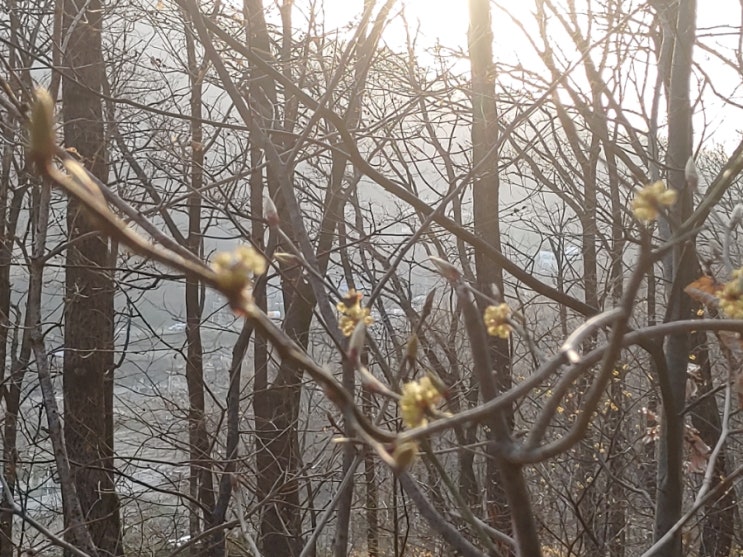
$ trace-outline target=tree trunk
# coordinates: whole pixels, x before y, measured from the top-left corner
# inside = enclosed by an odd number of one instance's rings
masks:
[[[474,177],[473,196],[475,233],[497,249],[501,249],[499,214],[499,195],[498,152],[494,150],[498,137],[498,120],[495,95],[495,71],[492,48],[493,37],[490,6],[486,0],[469,0],[470,14],[469,45],[472,79],[473,122],[472,127],[473,165],[477,167]],[[497,459],[491,455],[487,460],[485,488],[487,500],[487,513],[494,527],[504,532],[511,532],[511,518],[497,465]],[[489,347],[496,377],[497,388],[502,392],[511,387],[511,366],[509,340],[488,337]],[[503,295],[503,275],[501,267],[483,253],[475,250],[475,266],[477,285],[482,292],[490,293],[493,285]],[[512,410],[507,418],[510,428],[513,424]],[[484,303],[479,309],[484,310]]]
[[[684,405],[689,349],[689,334],[675,334],[668,337],[666,345],[666,364],[671,393],[664,393],[662,426],[658,464],[658,477],[654,535],[656,540],[663,536],[681,516],[683,496],[683,417],[679,414]],[[671,212],[676,222],[682,222],[692,213],[692,193],[687,186],[684,170],[686,164],[692,155],[692,113],[689,90],[692,65],[692,52],[695,35],[696,0],[679,0],[675,39],[672,61],[668,107],[669,139],[667,158],[669,187],[678,192],[678,201]],[[696,256],[692,240],[676,245],[673,252],[673,275],[667,317],[668,321],[687,319],[691,311],[691,300],[683,291],[684,287],[696,278]],[[681,536],[678,532],[670,541],[662,546],[655,554],[661,557],[680,557],[683,553]]]
[[[366,494],[366,521],[367,553],[369,557],[378,557],[380,553],[379,500],[378,483],[375,456],[371,448],[365,446],[364,451],[364,462]],[[362,395],[362,402],[364,411],[366,415],[371,415],[372,407],[371,395],[365,391]]]
[[[627,526],[627,503],[623,483],[628,462],[624,455],[624,450],[627,443],[627,436],[624,431],[626,410],[623,370],[617,369],[617,375],[613,377],[609,391],[609,397],[613,403],[608,412],[607,424],[611,433],[610,442],[607,452],[608,465],[611,472],[608,482],[607,497],[605,504],[607,519],[605,540],[609,550],[610,557],[624,557],[625,553]],[[622,222],[622,207],[617,163],[611,147],[604,145],[604,151],[609,172],[609,187],[612,216],[612,233],[610,279],[611,298],[613,307],[619,307],[623,296],[623,259],[625,246]]]
[[[187,356],[186,367],[186,377],[189,400],[188,428],[189,436],[190,470],[189,484],[191,496],[201,502],[204,516],[200,518],[197,509],[191,509],[190,528],[192,538],[199,534],[202,525],[207,526],[212,523],[211,511],[215,503],[209,435],[207,430],[205,414],[205,397],[202,342],[201,333],[202,309],[202,285],[193,275],[187,275],[185,290]],[[188,202],[188,235],[186,241],[188,249],[197,256],[202,256],[201,191],[203,184],[203,166],[204,162],[203,129],[200,121],[202,114],[202,84],[204,67],[197,62],[194,44],[189,29],[185,29],[186,47],[190,81],[191,140],[190,187]],[[191,555],[207,555],[210,550],[192,546]]]
[[[17,474],[17,428],[22,386],[26,368],[30,357],[30,347],[26,342],[20,356],[11,353],[10,358],[12,362],[9,376],[7,367],[9,334],[11,329],[10,311],[11,307],[11,285],[10,281],[13,245],[22,200],[29,185],[29,177],[25,172],[20,177],[13,169],[13,159],[19,154],[13,138],[22,122],[10,120],[2,128],[4,145],[0,165],[0,381],[6,386],[2,392],[5,402],[3,433],[3,473],[11,491],[11,495],[15,493]],[[12,557],[14,549],[13,540],[13,513],[3,505],[0,511],[0,557]],[[19,29],[20,24],[17,19],[15,2],[8,2],[6,6],[11,20],[10,31],[11,39],[8,60],[15,71],[20,73],[25,83],[30,83],[30,74],[26,71],[19,71],[22,62],[17,59],[18,53],[13,45],[18,44],[16,33]]]
[[[31,354],[31,346],[28,332],[35,324],[27,308],[24,324],[24,333],[19,355],[12,354],[10,372],[4,393],[5,407],[3,430],[3,473],[12,495],[14,495],[18,476],[18,453],[17,444],[18,422],[23,382]],[[15,230],[15,223],[9,223],[7,230],[8,236],[2,239],[0,247],[0,316],[4,322],[0,324],[0,341],[3,347],[0,351],[2,370],[2,379],[6,381],[6,348],[9,325],[10,293],[9,271],[10,267],[10,246]],[[13,513],[3,505],[0,515],[0,557],[12,557],[14,553],[13,532]],[[16,196],[23,196],[19,192]]]
[[[113,428],[112,399],[114,290],[108,241],[95,232],[95,227],[74,199],[68,201],[67,221],[70,244],[66,256],[66,282],[64,375],[65,437],[77,491],[94,542],[102,555],[122,555],[118,497],[115,491],[112,465],[113,455]],[[65,73],[62,82],[65,145],[76,149],[87,168],[105,184],[108,178],[102,108],[100,96],[104,74],[101,44],[102,7],[100,0],[63,0],[63,36],[68,37],[67,48],[63,55]]]

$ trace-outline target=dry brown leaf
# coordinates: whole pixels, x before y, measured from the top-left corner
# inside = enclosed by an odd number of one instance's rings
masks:
[[[718,294],[724,285],[718,282],[714,277],[707,275],[703,275],[698,279],[689,284],[684,290],[692,299],[710,308],[718,308],[719,304]]]
[[[699,432],[696,428],[686,425],[684,436],[689,448],[689,453],[688,472],[693,473],[703,473],[706,469],[711,449],[701,438]]]

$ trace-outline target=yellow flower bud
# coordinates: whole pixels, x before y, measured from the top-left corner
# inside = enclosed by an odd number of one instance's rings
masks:
[[[408,469],[415,459],[417,455],[418,449],[417,445],[415,443],[407,442],[395,447],[392,456],[392,458],[395,464],[395,468],[397,472],[402,472]]]
[[[512,331],[512,326],[507,322],[511,315],[510,307],[505,303],[489,306],[485,309],[484,316],[484,321],[487,331],[490,336],[494,336],[505,339],[509,337]]]
[[[635,217],[639,220],[645,222],[649,222],[655,220],[658,216],[662,208],[672,206],[677,201],[677,192],[671,189],[667,189],[664,181],[657,181],[639,190],[632,202],[632,210]]]
[[[31,112],[30,127],[30,156],[40,170],[47,166],[51,161],[53,157],[55,149],[54,114],[54,101],[47,90],[42,88],[37,88],[34,93],[35,99]]]
[[[364,325],[368,326],[373,323],[373,319],[370,315],[370,309],[362,307],[360,303],[363,295],[352,288],[337,304],[336,307],[341,316],[339,320],[339,328],[342,332],[344,336],[348,337],[352,335],[358,323],[363,321]]]
[[[266,271],[266,260],[253,247],[241,246],[230,252],[220,252],[213,257],[211,266],[216,275],[216,282],[221,291],[231,299],[241,298],[245,301],[250,301],[248,290],[252,285],[251,276],[262,274]]]
[[[418,381],[414,381],[404,384],[402,390],[402,395],[399,402],[401,417],[406,427],[413,428],[426,424],[429,411],[441,400],[441,394],[434,384],[429,376],[424,376]]]

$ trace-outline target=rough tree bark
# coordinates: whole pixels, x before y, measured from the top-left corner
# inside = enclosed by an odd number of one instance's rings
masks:
[[[256,335],[259,358],[256,362],[256,388],[254,402],[256,425],[258,484],[258,496],[267,500],[267,505],[262,509],[260,533],[261,548],[266,555],[288,557],[299,554],[303,546],[299,500],[299,480],[297,476],[301,461],[298,451],[297,424],[301,391],[302,370],[288,362],[282,362],[273,381],[269,379],[263,339]],[[284,329],[291,338],[306,348],[314,303],[314,297],[308,283],[301,277],[301,271],[297,269],[288,273],[282,272],[282,287],[285,309]],[[260,138],[263,130],[285,128],[274,113],[278,96],[275,81],[253,66],[254,78],[249,91],[254,116],[246,121],[256,132],[251,139],[255,160],[266,156],[266,146]],[[271,45],[261,0],[244,0],[244,18],[248,23],[248,45],[265,57],[270,58]],[[292,238],[291,220],[284,218],[285,201],[279,190],[277,174],[280,170],[268,160],[261,188],[261,176],[256,172],[251,178],[251,196],[256,197],[261,190],[275,200],[282,220],[282,226]],[[254,205],[260,206],[256,198]]]
[[[690,84],[692,65],[692,53],[695,34],[696,0],[679,0],[675,31],[668,99],[669,142],[666,162],[668,167],[668,186],[678,192],[678,200],[671,214],[677,222],[683,222],[692,212],[692,191],[687,185],[684,169],[692,154],[693,137],[690,95]],[[683,497],[683,418],[680,414],[685,402],[686,380],[690,342],[688,334],[673,334],[666,341],[666,359],[671,393],[663,393],[663,416],[657,476],[657,494],[654,535],[656,540],[663,536],[681,516]],[[691,311],[691,300],[682,290],[694,279],[697,268],[693,241],[687,241],[676,246],[673,252],[673,273],[666,320],[671,321],[689,318]],[[683,553],[681,535],[677,534],[655,553],[660,557],[680,557]]]
[[[95,231],[93,224],[75,200],[69,199],[67,221],[70,243],[66,255],[66,275],[64,376],[65,436],[75,482],[82,507],[88,521],[92,538],[102,555],[121,555],[122,551],[118,498],[114,489],[113,466],[113,340],[114,290],[108,241]],[[64,75],[62,80],[64,133],[65,145],[75,148],[86,166],[105,184],[108,177],[103,113],[100,95],[104,76],[104,69],[101,44],[102,8],[100,0],[58,0],[63,2],[62,33],[66,46],[63,56]]]
[[[696,358],[702,378],[697,397],[699,401],[691,412],[692,422],[706,444],[712,447],[716,445],[721,431],[721,418],[716,398],[707,394],[713,389],[712,378],[712,368],[706,334],[699,332],[692,335],[689,350]],[[675,64],[683,59],[675,58],[676,48],[690,49],[690,34],[694,33],[693,29],[681,34],[676,33],[676,22],[679,21],[680,5],[655,0],[650,3],[655,10],[658,29],[656,37],[656,46],[658,62],[658,97],[662,85],[670,99],[671,81]],[[735,495],[731,489],[708,507],[703,519],[701,543],[699,549],[699,554],[705,556],[723,556],[729,553],[734,535]],[[716,461],[712,487],[714,488],[726,474],[729,459],[727,447],[723,446]],[[664,268],[667,280],[671,280],[673,253],[664,259]],[[659,99],[654,99],[653,114],[654,112],[652,138],[657,134],[657,106]],[[670,234],[670,225],[666,222],[659,223],[661,236],[667,238]],[[653,165],[654,180],[660,178],[657,165]],[[683,45],[677,46],[677,39],[688,41]],[[653,153],[657,153],[657,141],[653,141]],[[700,264],[696,260],[697,274],[701,274]],[[674,110],[679,106],[675,103]],[[669,102],[669,116],[671,107]]]
[[[8,371],[8,346],[9,334],[13,326],[11,319],[11,272],[13,244],[16,236],[16,229],[26,193],[31,185],[30,177],[24,168],[19,172],[14,169],[14,160],[19,151],[16,146],[16,135],[21,131],[21,121],[10,118],[2,123],[2,138],[4,145],[0,162],[0,382],[5,385],[1,392],[5,402],[3,433],[3,473],[13,495],[16,491],[18,453],[17,446],[18,419],[23,381],[31,353],[26,334],[19,354],[10,353],[11,366]],[[10,20],[8,62],[27,87],[32,83],[30,72],[25,69],[31,61],[13,46],[19,43],[18,33],[20,29],[16,1],[10,1],[6,3]],[[0,511],[0,557],[12,557],[14,551],[13,536],[13,512],[4,506]],[[27,313],[24,328],[29,326]]]
[[[474,175],[473,196],[475,233],[497,249],[501,249],[499,210],[499,192],[498,153],[493,149],[498,139],[498,118],[495,94],[495,78],[496,74],[492,50],[493,36],[490,6],[488,0],[469,0],[470,26],[468,35],[472,82],[473,122],[472,126],[473,164],[476,168]],[[511,518],[497,465],[497,460],[491,456],[487,461],[486,482],[487,512],[494,527],[504,532],[511,532]],[[498,390],[502,392],[511,387],[511,365],[509,341],[505,339],[487,337]],[[502,297],[504,287],[502,267],[479,250],[475,250],[475,265],[477,285],[482,292],[491,292],[494,285]],[[513,416],[511,411],[507,418],[509,429],[513,423]]]
[[[195,537],[200,533],[202,522],[205,527],[212,523],[211,511],[215,505],[214,484],[210,451],[210,441],[205,418],[205,394],[201,329],[203,297],[201,283],[190,274],[186,277],[185,294],[187,355],[186,366],[186,377],[189,400],[188,422],[190,463],[189,488],[192,499],[200,501],[204,516],[200,518],[198,509],[192,509],[189,523],[191,536]],[[206,66],[197,62],[194,42],[189,29],[185,29],[186,47],[190,85],[191,136],[190,187],[188,199],[188,235],[186,239],[187,248],[196,255],[203,257],[201,224],[204,151],[203,129],[201,124],[202,112],[202,84]],[[195,545],[191,554],[208,554],[209,548],[202,551]]]

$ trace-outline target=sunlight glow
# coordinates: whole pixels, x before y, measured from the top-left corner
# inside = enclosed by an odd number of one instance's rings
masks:
[[[467,40],[469,9],[469,0],[398,0],[393,7],[382,41],[390,48],[399,51],[406,51],[408,36],[414,43],[416,53],[422,64],[433,63],[435,51],[446,52],[450,72],[466,74],[469,70]],[[551,80],[531,40],[535,40],[537,48],[542,48],[535,16],[535,0],[492,0],[493,56],[499,67],[520,68],[527,72],[535,72],[547,80]],[[738,36],[736,29],[741,20],[740,4],[735,0],[715,0],[715,10],[698,10],[699,40],[732,51],[737,46],[729,42]],[[737,118],[731,117],[731,106],[711,95],[709,85],[699,84],[700,89],[705,89],[705,110],[695,113],[695,130],[704,130],[707,138],[721,144],[736,143],[740,133]],[[316,7],[322,6],[324,11],[323,21],[325,32],[352,33],[358,23],[364,7],[364,0],[316,0]],[[706,73],[715,78],[715,88],[725,98],[740,102],[741,89],[739,80],[721,61],[712,59],[698,47],[697,54]],[[579,62],[582,55],[554,16],[548,16],[550,45],[566,67]],[[309,2],[297,1],[294,6],[297,11],[297,25],[301,20]],[[585,86],[585,74],[578,70],[569,77],[581,86]],[[628,2],[623,6],[628,10],[644,10],[642,2]],[[592,40],[598,40],[604,31],[598,26],[592,30]],[[612,63],[632,65],[633,61],[621,59]],[[730,26],[733,39],[727,38],[724,30]],[[377,0],[375,9],[379,10],[384,0]],[[507,83],[509,76],[501,75],[501,83]],[[556,1],[558,9],[562,2]],[[565,92],[558,90],[558,96]]]
[[[450,49],[466,51],[469,11],[467,0],[400,0],[393,10],[393,16],[384,36],[390,47],[405,47],[406,35],[403,20],[399,15],[404,14],[411,35],[415,37],[419,49],[423,50],[439,46]],[[342,27],[350,22],[359,18],[364,6],[363,0],[325,0],[326,25],[328,29]],[[498,7],[494,5],[494,18],[499,17],[498,25],[494,26],[496,30],[494,44],[513,52],[518,51],[518,45],[527,45],[522,33],[509,17],[500,18]],[[516,19],[524,19],[533,5],[532,0],[517,3],[509,2],[508,12]]]

